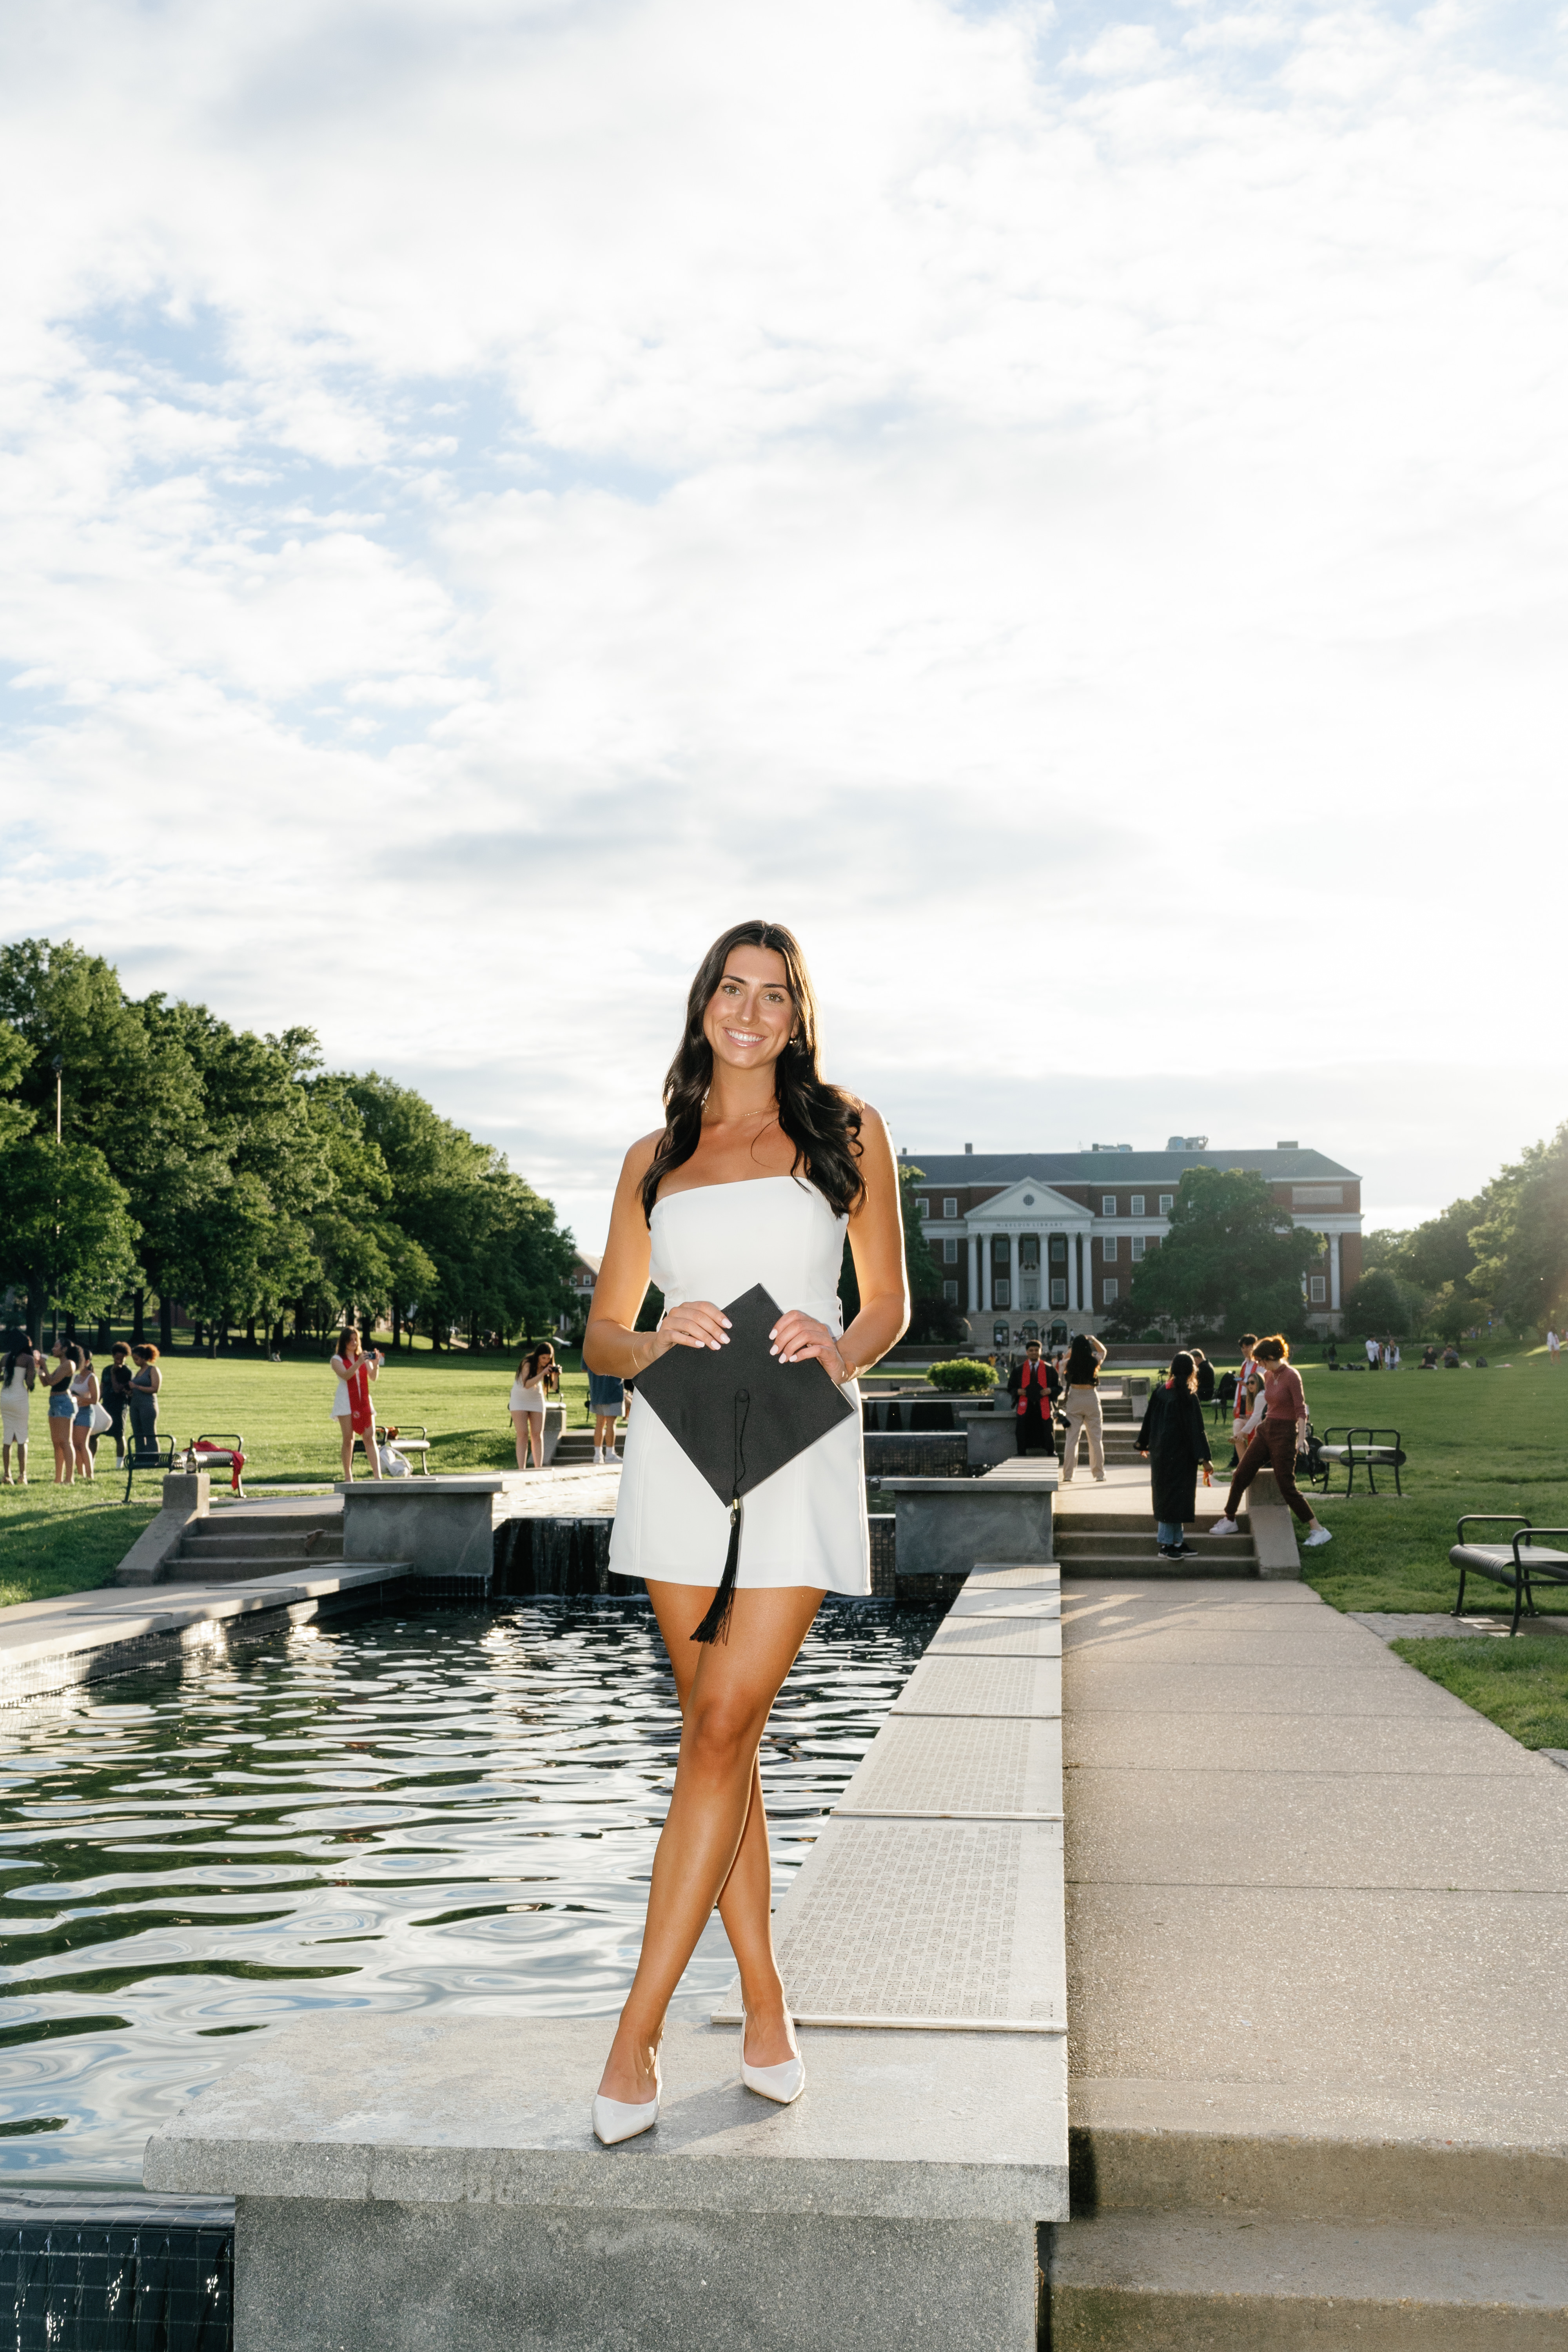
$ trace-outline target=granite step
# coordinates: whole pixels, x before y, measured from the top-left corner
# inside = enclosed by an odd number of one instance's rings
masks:
[[[184,1537],[181,1557],[196,1561],[215,1558],[245,1558],[254,1562],[288,1561],[309,1557],[318,1560],[342,1556],[342,1516],[330,1520],[324,1518],[319,1527],[291,1523],[289,1528],[255,1531],[250,1526],[237,1527],[226,1518],[216,1524],[207,1523]]]
[[[302,1546],[287,1554],[269,1554],[260,1559],[252,1555],[202,1554],[195,1558],[181,1551],[165,1567],[158,1583],[192,1583],[200,1585],[253,1581],[276,1576],[328,1574],[343,1568],[341,1537],[331,1551],[324,1544],[308,1551]]]

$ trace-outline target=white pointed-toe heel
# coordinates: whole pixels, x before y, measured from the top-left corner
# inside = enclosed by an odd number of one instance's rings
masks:
[[[746,2088],[777,2104],[785,2105],[794,2103],[804,2090],[805,2078],[804,2062],[799,2056],[772,2066],[759,2067],[749,2064],[745,2058],[745,2019],[742,2011],[742,2079]]]
[[[616,2145],[651,2129],[658,2122],[662,2089],[661,2071],[657,2057],[654,2071],[656,2087],[654,2099],[645,2103],[619,2103],[598,2094],[594,2098],[592,2116],[594,2134],[605,2147]]]

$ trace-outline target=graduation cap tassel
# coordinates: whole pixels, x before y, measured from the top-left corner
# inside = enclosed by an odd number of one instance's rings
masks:
[[[745,1475],[743,1439],[750,1398],[749,1391],[742,1390],[735,1392],[732,1491],[729,1506],[730,1531],[728,1547],[721,1577],[712,1603],[691,1638],[706,1644],[726,1637],[736,1583],[743,1514],[741,1486]]]

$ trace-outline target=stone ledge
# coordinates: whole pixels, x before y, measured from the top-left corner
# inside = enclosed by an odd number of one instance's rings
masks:
[[[1065,2047],[1058,2037],[824,2030],[802,2034],[809,2086],[795,2106],[773,2108],[741,2086],[737,2032],[672,2021],[665,2036],[665,2105],[656,2131],[608,2151],[592,2138],[590,2104],[613,2026],[611,2020],[336,2013],[311,2016],[277,2033],[254,2059],[232,2068],[148,2141],[143,2166],[148,2189],[237,2197],[633,2211],[1037,2222],[1067,2215]]]

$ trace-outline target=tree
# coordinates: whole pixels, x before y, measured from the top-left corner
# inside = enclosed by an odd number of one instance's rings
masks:
[[[1550,1142],[1537,1142],[1515,1163],[1504,1167],[1485,1195],[1485,1213],[1478,1219],[1468,1236],[1477,1259],[1468,1281],[1472,1293],[1489,1299],[1504,1322],[1515,1328],[1543,1328],[1568,1305],[1568,1123],[1563,1124]]]
[[[45,1311],[50,1302],[72,1317],[103,1315],[122,1294],[135,1269],[135,1225],[129,1213],[127,1196],[95,1148],[74,1141],[57,1144],[52,1134],[24,1137],[0,1157],[0,1279],[26,1288],[29,1328],[36,1342],[41,1339]]]
[[[5,1023],[0,1023],[0,1096],[12,1096],[34,1055],[34,1050],[16,1030]],[[0,1101],[0,1153],[26,1133],[36,1124],[36,1113],[18,1102]]]
[[[914,1187],[923,1180],[923,1171],[902,1160],[898,1163],[905,1263],[910,1297],[910,1321],[905,1337],[918,1344],[963,1340],[968,1327],[961,1310],[943,1297],[943,1276],[930,1248]],[[846,1328],[860,1310],[860,1294],[847,1236],[844,1248],[838,1289]]]
[[[1298,1330],[1303,1326],[1302,1276],[1322,1252],[1321,1235],[1292,1225],[1262,1178],[1251,1172],[1197,1167],[1184,1172],[1170,1214],[1169,1230],[1160,1247],[1132,1271],[1127,1321],[1140,1328],[1156,1318],[1191,1331]]]
[[[1363,1274],[1346,1295],[1343,1303],[1345,1330],[1362,1336],[1382,1333],[1399,1338],[1408,1337],[1413,1322],[1413,1302],[1411,1293],[1386,1266],[1377,1266]]]

